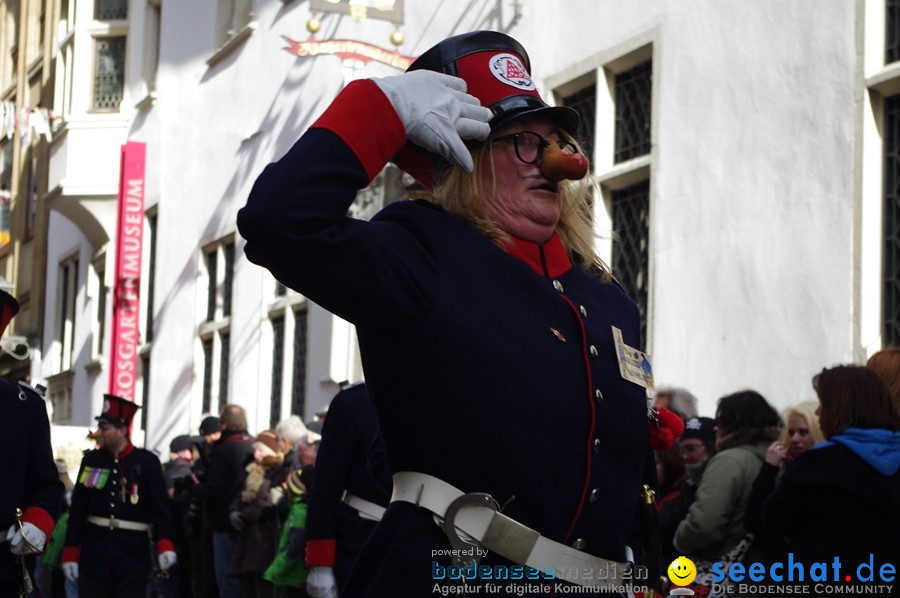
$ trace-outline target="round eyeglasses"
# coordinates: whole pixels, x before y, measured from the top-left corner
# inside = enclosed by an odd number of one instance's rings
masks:
[[[537,133],[530,131],[524,131],[498,137],[492,140],[493,143],[502,142],[509,142],[513,143],[516,155],[519,160],[527,164],[534,164],[540,161],[543,153],[544,149],[554,142],[558,144],[563,153],[568,154],[573,154],[578,153],[576,146],[570,141],[563,139],[559,139],[552,141],[545,138]]]

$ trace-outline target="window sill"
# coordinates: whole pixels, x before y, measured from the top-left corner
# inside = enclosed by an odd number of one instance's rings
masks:
[[[103,363],[102,356],[96,356],[92,361],[88,363],[84,366],[84,370],[88,373],[92,375],[96,375],[103,370]]]
[[[207,61],[208,67],[213,67],[235,51],[240,46],[250,37],[257,27],[256,21],[251,21],[222,45]]]
[[[157,96],[156,91],[152,91],[147,93],[144,97],[135,104],[135,109],[139,111],[150,108],[156,102]]]

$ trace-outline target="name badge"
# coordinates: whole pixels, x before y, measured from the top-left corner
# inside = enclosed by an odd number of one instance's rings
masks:
[[[622,378],[650,390],[654,388],[652,369],[648,356],[643,352],[624,343],[622,332],[619,328],[612,326],[612,331],[620,373]]]

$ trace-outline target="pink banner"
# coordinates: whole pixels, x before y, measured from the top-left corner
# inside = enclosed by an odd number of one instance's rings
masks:
[[[118,203],[116,242],[116,260],[113,299],[109,392],[120,397],[134,401],[137,375],[139,336],[138,322],[140,311],[140,285],[144,207],[145,161],[146,145],[140,142],[129,142],[122,146]]]

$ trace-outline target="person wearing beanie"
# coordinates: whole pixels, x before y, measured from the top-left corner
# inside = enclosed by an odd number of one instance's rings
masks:
[[[687,476],[681,485],[675,498],[661,505],[659,516],[659,533],[662,550],[663,562],[670,562],[680,555],[674,546],[673,541],[677,527],[683,521],[696,497],[697,489],[700,483],[707,462],[715,453],[715,420],[707,417],[692,417],[686,420],[684,429],[677,447],[678,453],[684,465]]]
[[[591,217],[592,179],[587,158],[577,143],[580,117],[573,108],[549,105],[540,94],[526,49],[512,37],[496,31],[474,31],[447,38],[421,54],[403,75],[350,82],[285,155],[260,173],[237,220],[248,260],[265,267],[280,281],[356,326],[366,380],[393,480],[393,501],[357,560],[342,593],[348,596],[431,595],[441,570],[474,564],[459,549],[475,541],[481,565],[516,571],[525,566],[552,572],[553,584],[575,583],[599,591],[625,587],[630,562],[650,563],[641,530],[641,496],[656,483],[651,441],[672,436],[670,419],[647,408],[647,390],[652,387],[652,367],[641,347],[640,313],[597,254]],[[392,202],[369,221],[355,220],[347,213],[359,190],[367,186],[390,160],[422,186],[418,200]],[[312,570],[307,588],[316,598],[336,595],[333,573]],[[503,586],[530,586],[547,580],[491,580]],[[590,578],[565,573],[586,568],[599,572]],[[511,542],[509,533],[527,528],[527,538]],[[479,500],[482,504],[457,510],[462,502]]]
[[[16,596],[25,584],[20,564],[26,555],[40,554],[44,551],[60,511],[64,490],[53,456],[50,440],[50,427],[45,401],[36,391],[22,381],[16,384],[0,379],[0,402],[3,406],[0,427],[0,449],[4,458],[3,489],[0,493],[0,596]],[[0,339],[20,306],[13,296],[0,290]],[[0,353],[6,352],[6,345],[0,345]],[[16,517],[17,509],[22,512],[21,518]]]

